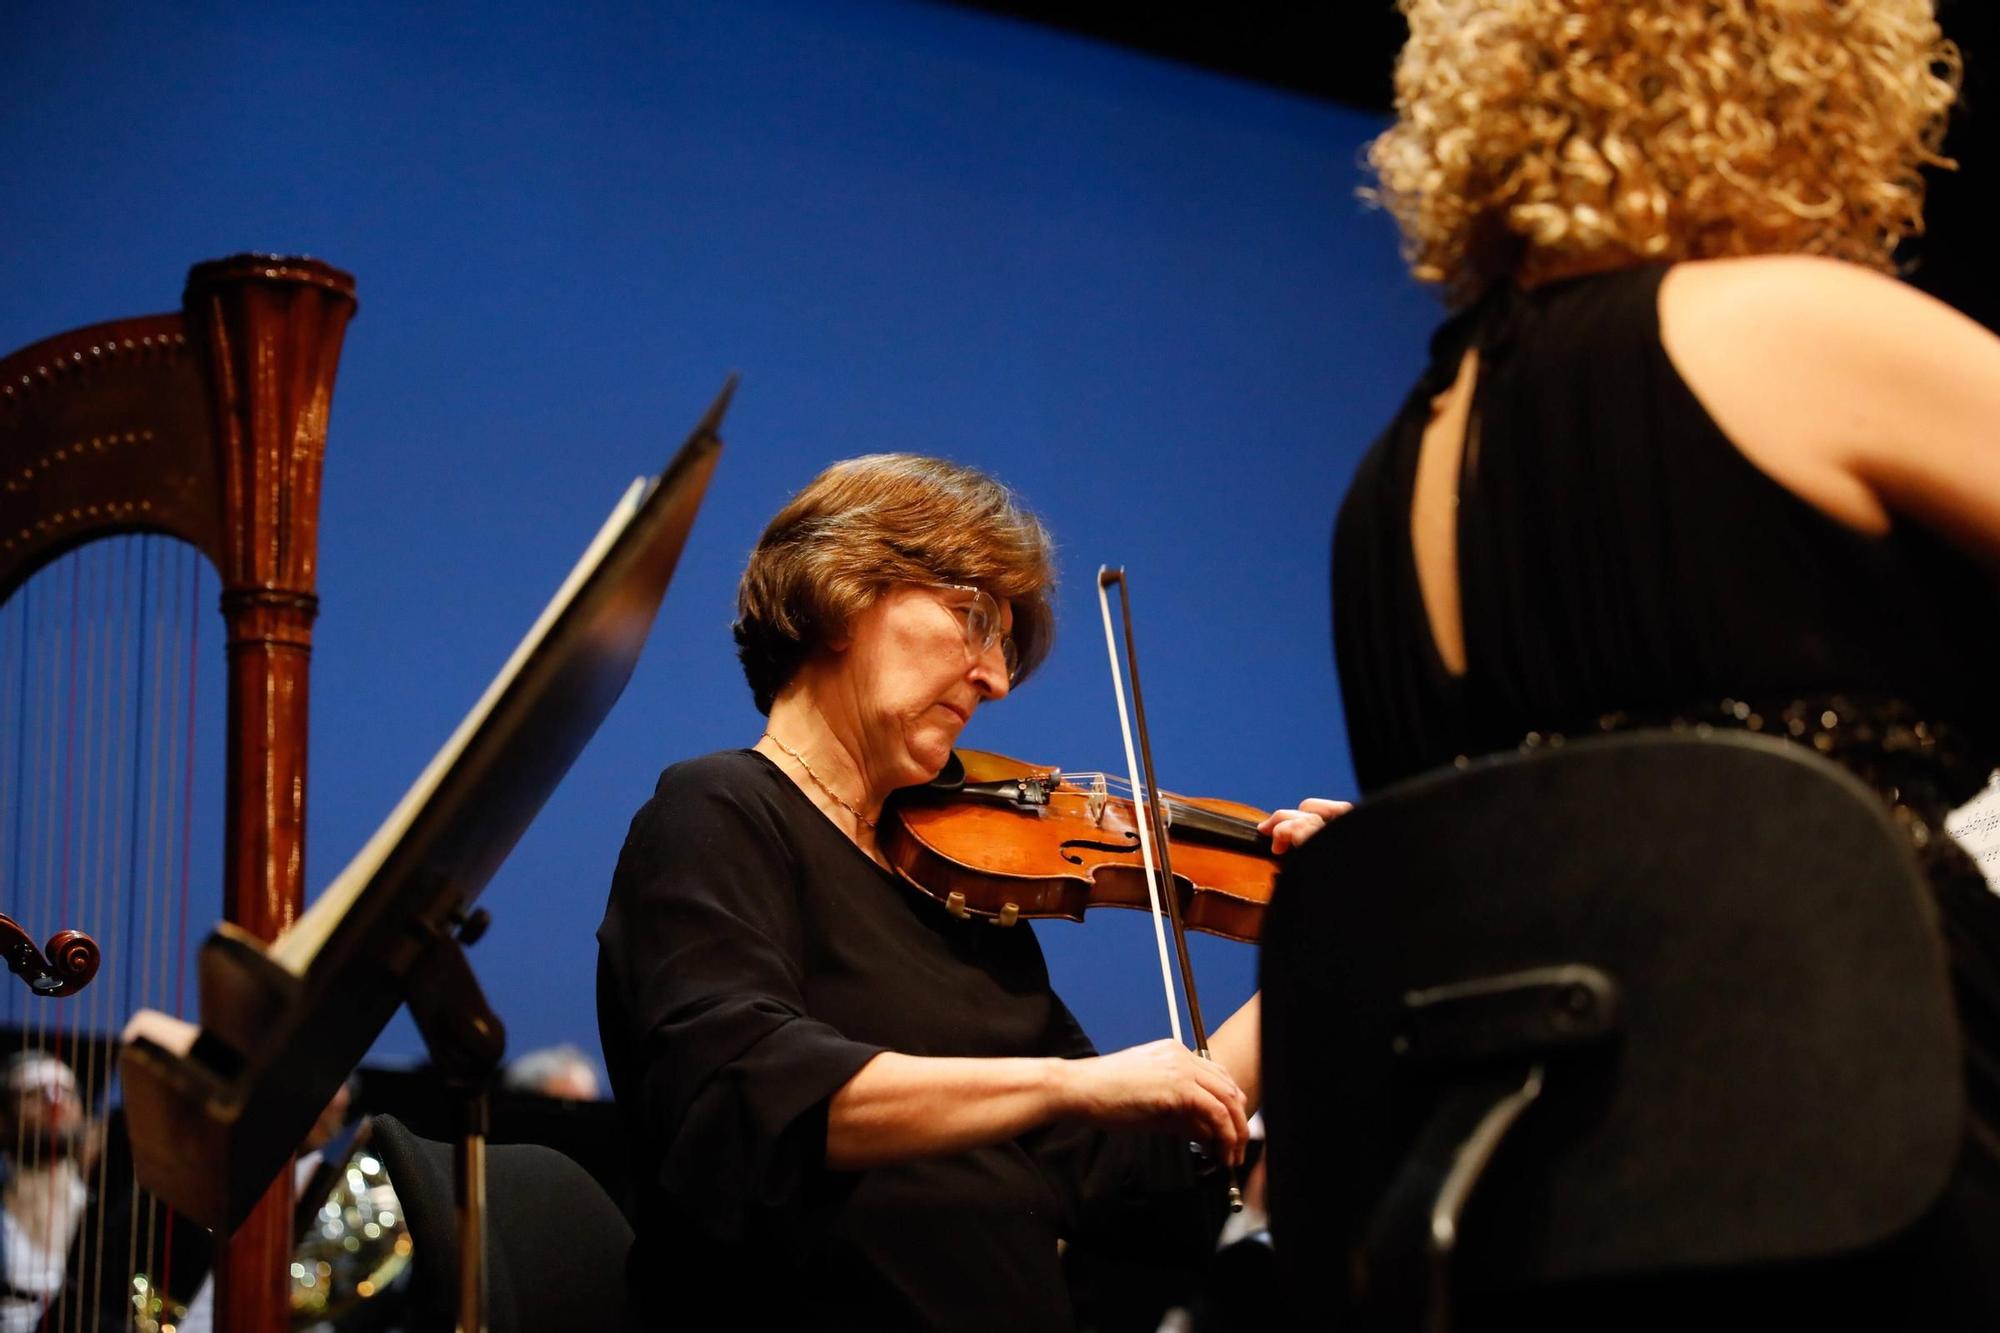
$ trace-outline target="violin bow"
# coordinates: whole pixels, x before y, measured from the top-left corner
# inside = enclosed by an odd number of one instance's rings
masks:
[[[1145,815],[1139,822],[1142,858],[1145,868],[1172,1034],[1176,1042],[1183,1042],[1161,921],[1163,914],[1170,923],[1197,1056],[1211,1060],[1172,870],[1164,804],[1159,795],[1144,708],[1130,605],[1129,583],[1123,568],[1114,569],[1099,567],[1098,594],[1127,765],[1136,810],[1143,809]],[[1128,719],[1117,644],[1109,604],[1109,588],[1117,585],[1122,615],[1124,654],[1131,678],[1132,716]],[[1232,1181],[1229,1188],[1229,1206],[1232,1212],[1242,1211],[1241,1189]],[[1139,762],[1135,762],[1133,739],[1136,724]],[[1138,772],[1143,763],[1143,803]]]
[[[1175,1041],[1185,1045],[1167,950],[1163,920],[1171,918],[1198,1053],[1207,1057],[1206,1042],[1193,985],[1177,898],[1171,891],[1162,895],[1160,862],[1165,862],[1165,882],[1171,886],[1171,865],[1164,824],[1154,797],[1152,760],[1139,686],[1136,657],[1131,656],[1133,642],[1128,585],[1123,568],[1099,567],[1098,594],[1116,706],[1135,811],[1144,811],[1139,823],[1141,849],[1171,1033]],[[1109,604],[1109,588],[1115,584],[1119,590],[1128,659],[1131,667],[1141,749],[1145,756],[1145,782],[1142,788],[1134,750],[1133,727],[1127,708],[1120,657]]]

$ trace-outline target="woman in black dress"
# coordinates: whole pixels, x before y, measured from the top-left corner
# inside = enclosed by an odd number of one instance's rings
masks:
[[[1904,1315],[1991,1328],[2000,1290],[2000,907],[1942,822],[2000,763],[2000,596],[2000,340],[1888,275],[1897,242],[1920,228],[1923,165],[1934,163],[1958,68],[1925,0],[1726,3],[1406,0],[1411,36],[1397,66],[1398,120],[1369,154],[1417,277],[1441,284],[1457,310],[1433,340],[1433,364],[1362,464],[1342,509],[1334,551],[1336,645],[1356,771],[1365,791],[1462,757],[1637,725],[1733,725],[1814,745],[1875,786],[1925,861],[1950,944],[1967,1043],[1968,1133],[1958,1178],[1923,1239],[1929,1255],[1958,1256]]]
[[[1052,570],[1048,536],[1003,487],[976,472],[932,459],[886,454],[835,465],[805,488],[768,526],[741,581],[736,634],[747,678],[768,726],[754,746],[673,765],[631,826],[600,933],[599,1013],[608,1070],[638,1152],[640,1225],[632,1273],[641,1309],[689,1282],[736,1300],[743,1327],[1063,1328],[1071,1323],[1058,1243],[1089,1238],[1199,1258],[1220,1225],[1221,1182],[1189,1153],[1190,1139],[1215,1145],[1219,1161],[1239,1162],[1258,1092],[1255,1001],[1212,1035],[1213,1064],[1168,1041],[1098,1057],[1050,985],[1033,931],[959,919],[894,876],[876,843],[876,822],[893,791],[934,778],[974,710],[1007,697],[1048,651]]]

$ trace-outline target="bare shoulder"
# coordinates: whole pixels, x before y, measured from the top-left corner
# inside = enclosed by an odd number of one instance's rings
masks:
[[[1677,371],[1726,436],[1767,475],[1834,518],[1866,533],[1884,533],[1903,517],[1932,527],[1982,557],[2000,560],[2000,339],[1950,307],[1890,277],[1849,264],[1801,255],[1682,263],[1668,273],[1658,294],[1661,341]]]
[[[1658,294],[1661,342],[1679,374],[1725,434],[1750,461],[1805,500],[1860,531],[1881,533],[1899,512],[1936,522],[1933,504],[1913,478],[1940,480],[1964,465],[1968,449],[1990,454],[2000,420],[2000,340],[1949,306],[1891,277],[1848,263],[1805,255],[1686,262],[1669,271]]]
[[[1947,305],[1893,277],[1844,261],[1804,255],[1774,255],[1688,262],[1674,266],[1662,283],[1659,299],[1662,338],[1678,364],[1684,352],[1699,360],[1708,348],[1717,356],[1777,360],[1804,353],[1874,356],[1909,348],[1913,338],[1923,345],[1966,338],[1992,341],[1978,325]]]

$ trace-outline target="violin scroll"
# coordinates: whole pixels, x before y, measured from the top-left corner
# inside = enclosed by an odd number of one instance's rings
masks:
[[[90,936],[78,930],[61,930],[48,939],[46,953],[38,947],[24,929],[10,917],[0,914],[0,952],[4,952],[9,969],[22,979],[35,994],[51,998],[72,995],[86,986],[96,976],[101,960],[101,950]]]

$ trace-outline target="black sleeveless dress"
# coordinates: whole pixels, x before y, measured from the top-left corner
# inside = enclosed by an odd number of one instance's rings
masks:
[[[1970,1138],[1932,1248],[1980,1255],[1987,1270],[1946,1301],[1951,1308],[1999,1310],[2000,1257],[2000,901],[1943,828],[1944,813],[1978,792],[2000,760],[2000,585],[1956,550],[1909,523],[1878,539],[1855,532],[1784,489],[1734,448],[1674,369],[1660,341],[1657,302],[1662,265],[1587,276],[1524,293],[1504,284],[1438,331],[1429,368],[1362,463],[1339,515],[1333,562],[1335,641],[1354,767],[1364,792],[1458,759],[1623,727],[1711,722],[1784,736],[1832,755],[1880,792],[1918,850],[1942,907],[1967,1045]],[[1416,464],[1433,397],[1449,387],[1469,346],[1481,357],[1459,486],[1458,565],[1467,675],[1450,675],[1436,651],[1422,602],[1409,528]]]

